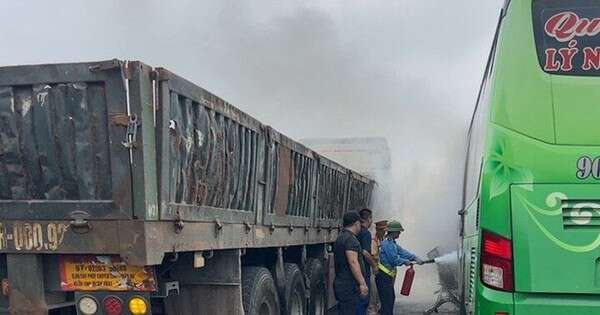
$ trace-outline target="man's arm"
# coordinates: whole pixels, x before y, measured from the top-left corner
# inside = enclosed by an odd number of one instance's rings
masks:
[[[359,235],[359,240],[362,250],[362,252],[363,256],[368,264],[376,271],[377,265],[377,263],[374,257],[370,252],[372,243],[372,238],[370,232],[367,231],[363,229]]]
[[[364,279],[358,259],[358,252],[351,250],[346,250],[345,253],[349,266],[353,275],[355,279],[359,285],[361,295],[364,296],[368,295],[368,290],[365,279]]]
[[[376,270],[377,268],[377,261],[373,255],[368,251],[363,249],[363,255],[366,261],[372,266],[373,270]]]
[[[385,251],[387,255],[388,259],[388,263],[390,263],[392,268],[393,267],[404,265],[409,263],[409,260],[406,259],[399,255],[398,247],[395,243],[391,242],[384,242],[382,245],[382,252]]]
[[[360,247],[362,247],[362,252],[363,256],[369,265],[375,270],[377,269],[377,263],[374,258],[370,251],[371,249],[371,244],[373,241],[371,237],[371,232],[366,231],[363,229],[358,236],[358,240],[360,244]]]
[[[395,243],[390,242],[386,242],[381,245],[381,251],[386,251],[388,258],[389,263],[394,267],[405,265],[409,265],[412,259],[410,259],[412,254],[410,252],[406,251],[399,246]]]
[[[417,263],[421,263],[422,261],[418,256],[407,250],[398,245],[399,256],[404,259],[408,261],[416,261]]]

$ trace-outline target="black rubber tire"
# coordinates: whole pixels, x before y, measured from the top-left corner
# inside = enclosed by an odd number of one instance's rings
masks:
[[[282,315],[306,315],[307,309],[306,288],[304,284],[304,275],[296,263],[286,263],[284,267],[285,269],[285,291],[283,292],[282,311]]]
[[[280,307],[278,295],[274,280],[268,269],[263,267],[244,267],[242,271],[242,291],[243,307],[246,315],[280,315]]]
[[[310,296],[308,308],[308,315],[325,315],[327,312],[327,287],[324,267],[321,261],[315,258],[308,259],[306,271],[310,290]]]

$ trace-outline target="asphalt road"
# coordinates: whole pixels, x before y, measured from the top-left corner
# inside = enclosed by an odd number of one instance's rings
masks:
[[[435,301],[437,296],[437,292],[440,288],[436,266],[434,265],[426,265],[424,266],[419,266],[410,296],[407,297],[400,295],[400,288],[402,284],[401,280],[396,281],[396,305],[394,315],[422,315],[424,311],[428,309]],[[448,304],[441,307],[438,314],[447,315],[458,315],[453,305],[448,305]],[[338,315],[334,312],[329,315]]]
[[[397,315],[422,315],[425,310],[429,308],[430,304],[420,303],[415,303],[411,304],[403,303],[396,303],[394,314]],[[452,309],[451,305],[450,307],[444,307],[440,308],[439,313],[435,313],[433,314],[450,315],[457,315],[458,313]],[[328,315],[339,315],[335,310],[334,311],[330,311]]]
[[[401,315],[422,315],[425,310],[428,309],[430,305],[422,303],[416,304],[396,303],[394,314]],[[455,315],[458,313],[454,311],[453,312],[452,307],[442,307],[437,314],[450,315]]]

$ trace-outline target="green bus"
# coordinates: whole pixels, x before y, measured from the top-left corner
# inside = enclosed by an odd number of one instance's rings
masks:
[[[469,130],[461,220],[460,280],[461,310],[462,314],[573,315],[600,314],[600,0],[510,0],[504,4]]]

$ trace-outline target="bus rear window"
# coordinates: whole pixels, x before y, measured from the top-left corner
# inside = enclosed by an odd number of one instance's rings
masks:
[[[535,38],[539,62],[545,72],[553,74],[587,76],[600,76],[600,1],[596,0],[535,0],[533,4],[533,18]]]

